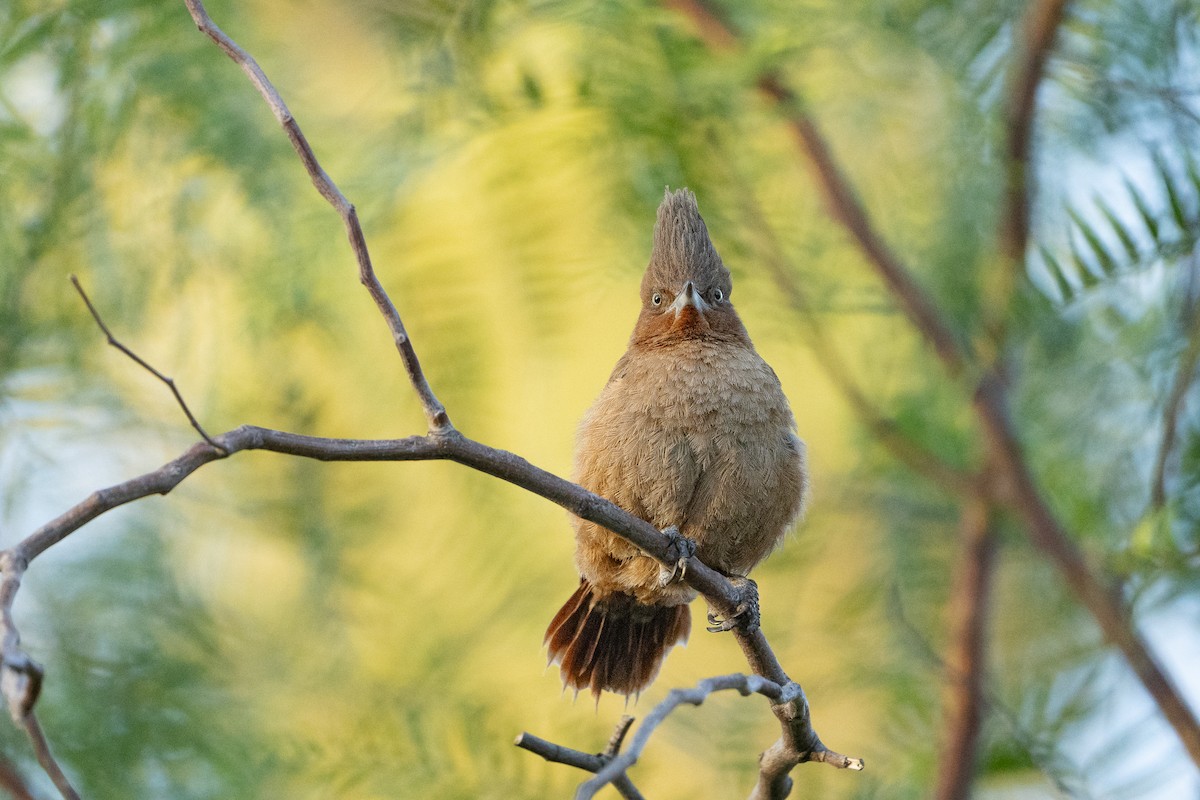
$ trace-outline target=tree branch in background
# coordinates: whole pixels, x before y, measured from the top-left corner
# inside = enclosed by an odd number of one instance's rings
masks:
[[[1076,597],[1095,619],[1107,640],[1116,646],[1176,732],[1193,761],[1200,766],[1200,723],[1134,626],[1118,590],[1106,579],[1092,572],[1074,539],[1066,532],[1038,488],[1008,413],[1007,387],[997,366],[981,372],[972,400],[993,469],[990,473],[989,491],[992,501],[1007,507],[1021,520],[1032,543],[1055,565]],[[916,329],[924,336],[952,378],[963,374],[967,356],[945,322],[940,310],[916,283],[910,271],[882,241],[817,128],[792,91],[773,72],[758,76],[757,87],[778,105],[813,171],[833,214],[858,243],[867,260],[885,282]],[[690,16],[713,47],[727,48],[740,37],[704,0],[664,1]],[[725,32],[717,37],[711,33],[719,28]]]
[[[990,375],[982,382],[976,395],[975,405],[997,465],[998,480],[993,482],[997,500],[1005,506],[1023,523],[1030,540],[1058,569],[1067,585],[1097,622],[1106,639],[1122,652],[1128,664],[1176,732],[1194,763],[1200,766],[1200,724],[1176,687],[1133,624],[1117,586],[1093,573],[1077,544],[1062,526],[1037,487],[1007,412],[1004,386],[996,375]]]
[[[1200,354],[1200,314],[1197,307],[1200,302],[1200,253],[1193,252],[1188,265],[1188,276],[1189,284],[1183,295],[1184,299],[1179,321],[1182,334],[1187,342],[1163,409],[1163,417],[1160,444],[1155,457],[1150,490],[1150,510],[1155,511],[1162,509],[1166,503],[1166,476],[1169,460],[1174,449],[1178,431],[1178,422],[1189,389],[1195,381]]]
[[[991,510],[985,498],[977,497],[964,503],[960,528],[961,551],[956,569],[952,591],[946,605],[950,612],[950,646],[945,658],[945,679],[943,695],[943,713],[944,721],[935,798],[939,800],[958,800],[969,797],[977,760],[977,746],[984,713],[984,689],[986,673],[987,623],[997,545]]]
[[[1035,0],[1028,5],[1021,25],[1020,34],[1015,40],[1013,59],[1008,74],[1004,121],[1006,158],[1004,199],[1001,207],[998,238],[1001,255],[1009,261],[1008,268],[1014,274],[1023,268],[1029,234],[1032,142],[1036,109],[1036,95],[1044,74],[1046,65],[1070,0]]]

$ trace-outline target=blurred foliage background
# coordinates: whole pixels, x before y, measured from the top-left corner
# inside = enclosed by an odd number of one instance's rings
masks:
[[[433,386],[464,433],[568,475],[575,425],[626,344],[662,187],[691,186],[736,282],[735,303],[793,403],[816,475],[811,517],[759,571],[767,632],[787,670],[806,687],[823,740],[869,765],[860,775],[810,765],[795,770],[797,798],[925,798],[936,770],[947,596],[957,545],[955,499],[894,461],[857,418],[807,347],[813,324],[835,343],[846,368],[903,433],[958,465],[979,462],[965,388],[947,381],[840,228],[826,215],[779,115],[750,88],[762,69],[778,69],[804,95],[879,226],[968,340],[982,334],[1002,177],[1000,98],[1022,4],[1009,0],[727,3],[747,42],[738,52],[710,53],[684,17],[639,0],[213,1],[209,12],[271,75],[331,175],[358,207],[379,274],[403,314]],[[204,468],[173,493],[107,514],[35,563],[15,609],[27,649],[48,667],[41,716],[57,752],[88,798],[565,797],[582,775],[511,747],[521,729],[588,751],[601,749],[623,706],[618,698],[570,702],[539,648],[545,623],[576,583],[567,518],[555,505],[451,464],[327,465],[253,452]],[[210,433],[249,423],[327,436],[387,437],[424,430],[387,332],[357,279],[339,219],[313,190],[281,131],[239,70],[194,28],[182,4],[142,0],[0,3],[0,536],[6,547],[96,489],[157,467],[195,438],[165,389],[106,346],[66,279],[77,273],[116,334],[176,380]],[[1166,0],[1082,0],[1071,6],[1040,97],[1030,275],[1009,322],[1018,427],[1053,505],[1094,561],[1125,580],[1138,623],[1194,704],[1200,706],[1200,402],[1195,388],[1200,204],[1197,3]],[[1015,529],[1005,529],[994,610],[979,798],[1194,798],[1198,778],[1172,733],[1044,561]],[[638,785],[653,798],[744,796],[777,725],[759,701],[718,696],[671,718],[636,771]],[[671,687],[745,667],[733,642],[699,627],[632,712],[642,714]],[[50,797],[22,735],[1,725],[0,747]],[[780,291],[768,264],[779,265],[813,302],[805,320]],[[1181,410],[1161,482],[1155,476],[1167,407]]]

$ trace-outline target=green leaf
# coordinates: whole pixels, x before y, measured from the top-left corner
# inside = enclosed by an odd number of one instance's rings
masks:
[[[1168,199],[1174,220],[1181,231],[1186,231],[1191,227],[1189,221],[1182,196],[1176,185],[1169,166],[1161,153],[1156,153],[1153,160],[1159,171]]]
[[[7,64],[17,61],[27,53],[43,46],[61,16],[60,12],[54,11],[29,17],[17,26],[15,31],[0,48],[0,63]]]
[[[1096,258],[1096,263],[1102,275],[1106,276],[1112,273],[1116,267],[1116,260],[1108,250],[1103,241],[1092,225],[1073,209],[1068,209],[1068,214],[1075,224],[1077,230],[1086,242]]]
[[[1096,196],[1095,201],[1098,208],[1108,222],[1113,233],[1120,242],[1130,265],[1138,264],[1140,254],[1135,238],[1125,223],[1100,196]]]
[[[1039,251],[1049,273],[1052,277],[1059,292],[1061,299],[1065,302],[1073,298],[1075,291],[1073,286],[1066,276],[1064,267],[1045,246],[1039,245]]]
[[[1124,184],[1136,208],[1152,239],[1156,245],[1160,243],[1159,235],[1160,228],[1157,216],[1152,210],[1144,197],[1129,179],[1125,177]]]

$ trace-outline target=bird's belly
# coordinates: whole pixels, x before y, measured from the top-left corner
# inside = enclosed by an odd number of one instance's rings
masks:
[[[580,483],[661,529],[674,526],[697,543],[700,560],[730,575],[744,575],[773,549],[801,510],[805,485],[803,444],[794,436],[792,415],[774,374],[752,351],[747,359],[731,362],[725,355],[637,365],[645,369],[607,387],[581,426],[576,475]],[[622,563],[637,552],[630,545],[597,526],[581,523],[577,530],[583,552],[593,543]]]

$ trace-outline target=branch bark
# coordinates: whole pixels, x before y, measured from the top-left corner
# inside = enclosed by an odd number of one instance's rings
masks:
[[[614,729],[614,734],[604,752],[599,754],[590,754],[562,746],[525,732],[517,737],[514,744],[535,754],[552,763],[560,763],[594,773],[599,772],[618,754],[625,735],[634,719],[625,715]],[[612,780],[612,785],[625,800],[644,800],[643,796],[627,775],[621,774]]]
[[[960,526],[961,552],[956,570],[954,585],[948,604],[951,611],[951,645],[945,659],[944,723],[935,800],[965,800],[970,797],[977,758],[978,741],[985,708],[984,685],[986,670],[987,621],[997,544],[991,511],[984,498],[977,497],[965,503]]]
[[[1010,269],[1015,271],[1023,266],[1029,234],[1030,206],[1030,165],[1036,108],[1036,95],[1070,0],[1036,0],[1028,5],[1021,26],[1021,35],[1016,39],[1014,57],[1008,74],[1005,116],[1005,141],[1006,145],[1005,192],[1001,208],[999,238],[1001,255],[1009,261]]]

